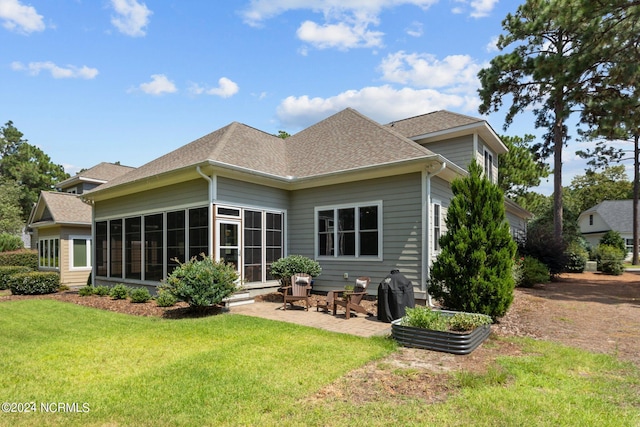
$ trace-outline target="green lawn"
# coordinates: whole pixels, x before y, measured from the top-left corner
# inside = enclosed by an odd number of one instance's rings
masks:
[[[357,407],[336,397],[320,400],[306,398],[352,369],[392,352],[394,346],[388,339],[366,339],[256,318],[228,314],[198,319],[169,320],[128,316],[54,301],[34,300],[0,302],[0,402],[35,403],[36,413],[0,413],[0,426],[41,425],[133,425],[138,426],[213,425],[338,425],[597,425],[636,426],[640,424],[640,374],[635,366],[619,363],[611,357],[587,353],[542,342],[518,340],[526,356],[502,359],[485,377],[459,373],[449,380],[456,392],[444,403],[430,405],[419,399],[390,396]],[[382,363],[381,369],[398,369]]]

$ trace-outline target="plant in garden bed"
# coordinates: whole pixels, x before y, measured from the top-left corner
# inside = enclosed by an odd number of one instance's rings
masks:
[[[239,277],[235,266],[221,261],[214,261],[202,254],[201,259],[193,258],[187,262],[178,266],[169,276],[159,290],[161,292],[168,292],[178,299],[187,302],[191,308],[202,308],[218,304],[238,290],[237,281]]]
[[[148,302],[151,298],[151,294],[150,294],[148,289],[143,287],[138,287],[130,290],[129,295],[132,303],[144,303]]]
[[[488,325],[492,323],[491,317],[482,314],[461,312],[445,315],[442,311],[433,310],[428,307],[407,308],[405,317],[402,318],[401,325],[438,331],[447,331],[464,332],[471,331],[484,325]]]
[[[112,299],[118,300],[119,299],[126,299],[129,293],[129,289],[126,285],[122,284],[117,284],[113,287],[112,287],[109,293]]]

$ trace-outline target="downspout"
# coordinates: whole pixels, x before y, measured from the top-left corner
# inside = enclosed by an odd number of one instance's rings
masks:
[[[213,205],[216,199],[217,183],[216,175],[212,175],[212,178],[203,173],[200,166],[196,166],[196,170],[208,183],[209,194],[208,217],[208,224],[210,225],[211,229],[208,235],[208,240],[209,256],[213,258],[214,256],[214,250],[213,233],[215,225],[213,224],[214,214],[213,209]]]
[[[446,162],[442,162],[440,169],[430,174],[426,169],[422,171],[423,179],[426,187],[422,195],[422,222],[424,225],[422,228],[422,266],[421,277],[423,278],[422,283],[422,291],[426,292],[427,300],[428,307],[434,307],[429,293],[427,284],[430,280],[430,268],[432,260],[432,251],[429,242],[430,241],[429,237],[431,210],[431,178],[441,173],[446,167]]]

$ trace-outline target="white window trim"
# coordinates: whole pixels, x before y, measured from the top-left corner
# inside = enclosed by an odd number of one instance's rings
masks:
[[[92,270],[92,240],[90,235],[71,235],[68,237],[69,251],[69,271],[88,271]],[[88,265],[84,267],[76,267],[73,265],[74,257],[74,247],[73,240],[86,240],[86,253]]]
[[[491,183],[495,183],[496,180],[494,179],[493,166],[494,156],[493,152],[489,150],[488,150],[485,146],[483,155],[484,167],[485,177],[488,178]],[[489,163],[489,169],[487,172],[487,163]]]
[[[381,199],[376,201],[344,204],[318,206],[314,208],[314,253],[315,259],[321,260],[344,261],[351,261],[355,260],[362,261],[383,261],[383,203]],[[337,211],[341,209],[366,207],[367,206],[378,206],[377,228],[378,234],[378,256],[364,255],[359,255],[360,232],[359,221],[359,215],[355,215],[355,238],[356,256],[346,255],[339,255],[337,250],[334,249],[334,255],[319,255],[318,247],[319,245],[318,237],[319,233],[318,222],[318,213],[321,211],[330,210],[334,210],[334,218]],[[334,226],[334,242],[338,242],[338,229]]]
[[[442,237],[443,233],[442,234],[443,226],[442,228],[443,221],[442,208],[442,204],[440,200],[435,200],[435,198],[432,202],[432,212],[433,216],[431,219],[431,232],[433,245],[432,248],[432,252],[435,254],[439,254],[442,250],[435,236],[436,235],[435,230],[438,229],[439,231],[439,237]],[[438,226],[436,227],[436,211],[435,206],[438,206]]]
[[[59,263],[60,265],[60,252],[61,246],[59,237],[44,237],[39,239],[38,244],[38,263],[39,269],[45,270],[49,270],[60,271]],[[56,248],[58,255],[58,266],[54,266],[48,265],[49,261],[55,258],[51,254],[51,252],[55,252]],[[43,264],[42,251],[42,246],[43,244],[47,245],[47,250],[48,256],[46,259],[47,265]]]

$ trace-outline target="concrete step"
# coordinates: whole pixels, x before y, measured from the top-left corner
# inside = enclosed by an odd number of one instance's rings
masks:
[[[253,304],[255,301],[253,297],[251,297],[249,292],[238,292],[227,298],[223,300],[226,308],[247,304]]]

